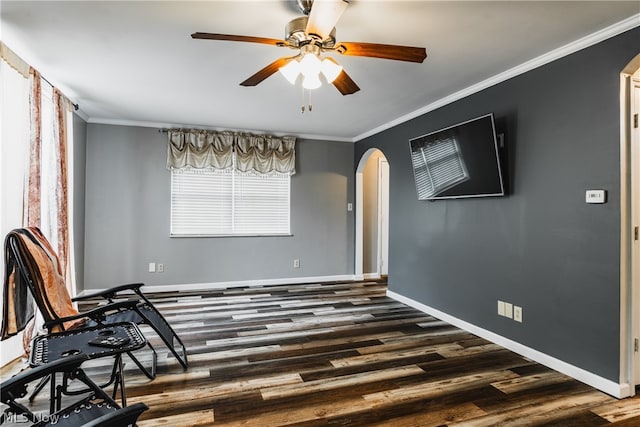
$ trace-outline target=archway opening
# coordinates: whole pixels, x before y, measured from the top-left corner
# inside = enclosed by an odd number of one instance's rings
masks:
[[[356,170],[356,210],[355,275],[357,279],[376,278],[387,275],[388,270],[389,226],[389,163],[383,152],[376,148],[371,148],[362,155]]]

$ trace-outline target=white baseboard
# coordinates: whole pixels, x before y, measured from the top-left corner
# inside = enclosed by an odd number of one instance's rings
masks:
[[[374,273],[365,273],[363,274],[363,278],[366,280],[374,279],[378,279],[382,276],[378,273],[376,272]]]
[[[142,290],[147,293],[152,292],[183,291],[191,291],[212,290],[237,287],[243,287],[288,284],[299,284],[321,282],[342,281],[363,280],[351,274],[344,275],[322,276],[269,279],[263,279],[236,281],[199,283],[160,285],[145,285]],[[90,294],[105,289],[89,289],[81,291],[78,295]]]
[[[546,354],[490,331],[477,326],[399,294],[388,290],[387,296],[453,325],[492,342],[514,352],[564,374],[604,392],[617,398],[624,398],[632,395],[632,390],[629,384],[622,383],[620,384]]]

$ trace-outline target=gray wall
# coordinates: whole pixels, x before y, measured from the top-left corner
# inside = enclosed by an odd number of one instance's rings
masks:
[[[170,172],[165,168],[167,135],[150,128],[89,124],[87,145],[85,272],[85,289],[103,288],[124,282],[141,281],[151,285],[161,285],[353,274],[353,214],[347,211],[347,201],[353,201],[353,144],[310,140],[297,140],[297,173],[291,180],[291,237],[169,238],[170,207]],[[165,263],[165,273],[148,273],[148,262]],[[300,258],[300,269],[293,269],[293,258]]]
[[[383,151],[390,164],[390,239],[389,281],[391,290],[616,382],[619,378],[619,235],[620,231],[619,104],[619,72],[638,52],[639,28],[626,33],[502,83],[356,143],[356,164],[368,147],[377,147]],[[408,139],[490,112],[496,115],[498,131],[505,133],[509,193],[508,197],[420,202],[416,198],[408,147]],[[497,299],[522,306],[524,322],[520,324],[497,315]],[[605,205],[585,205],[586,189],[607,189],[610,197]]]
[[[78,289],[83,289],[84,275],[84,250],[85,228],[85,191],[86,169],[86,148],[87,126],[86,122],[75,113],[73,116],[73,161],[74,197],[73,201],[74,217],[73,227],[74,229],[74,248],[76,281]]]

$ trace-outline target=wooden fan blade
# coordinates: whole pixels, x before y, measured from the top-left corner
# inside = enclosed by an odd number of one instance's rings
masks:
[[[296,57],[284,57],[276,60],[245,80],[239,85],[246,86],[255,86],[278,71],[281,67],[285,65],[291,60]]]
[[[338,76],[333,82],[333,85],[344,95],[349,95],[354,93],[360,90],[360,89],[357,85],[343,69]]]
[[[341,42],[334,48],[337,52],[344,55],[369,57],[385,59],[398,60],[410,62],[422,63],[427,56],[425,48],[391,45],[370,43],[350,42]]]
[[[276,39],[257,37],[236,35],[223,34],[209,33],[197,32],[190,35],[194,39],[219,40],[226,41],[235,41],[257,43],[273,45],[278,46],[286,46],[289,44],[285,41]]]
[[[317,35],[323,40],[328,37],[338,21],[340,17],[348,5],[348,2],[344,0],[315,0],[310,11],[307,24],[305,31],[306,35]]]

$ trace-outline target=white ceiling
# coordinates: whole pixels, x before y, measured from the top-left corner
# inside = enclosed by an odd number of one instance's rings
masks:
[[[567,45],[582,47],[603,37],[584,38],[604,29],[607,36],[640,24],[640,1],[458,2],[352,0],[337,26],[337,41],[371,42],[426,47],[428,56],[423,64],[333,55],[362,89],[353,95],[343,96],[334,88],[326,85],[312,92],[313,111],[301,114],[302,90],[289,84],[278,72],[255,87],[241,87],[240,82],[279,57],[293,55],[289,49],[260,44],[190,39],[190,34],[197,31],[283,39],[286,22],[301,15],[292,1],[67,1],[5,1],[0,2],[2,40],[75,102],[89,122],[230,129],[354,141],[466,93],[553,58],[570,49]]]

